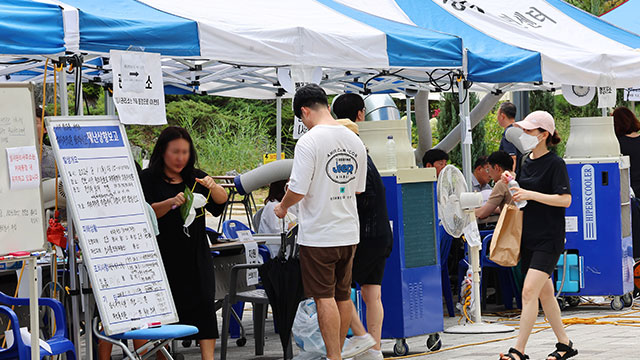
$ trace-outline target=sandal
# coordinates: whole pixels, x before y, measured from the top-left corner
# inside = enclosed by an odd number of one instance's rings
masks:
[[[557,360],[563,360],[568,359],[578,354],[578,350],[573,348],[573,343],[570,341],[568,345],[561,343],[558,342],[556,345],[556,350],[552,353],[547,356],[549,357],[553,357]],[[559,352],[564,352],[564,355],[560,356]]]
[[[500,359],[502,359],[505,357],[506,357],[512,360],[525,360],[529,359],[529,356],[525,354],[521,353],[521,352],[514,348],[510,348],[508,351],[508,353],[504,355],[502,355]],[[514,357],[514,354],[518,356],[518,358]]]

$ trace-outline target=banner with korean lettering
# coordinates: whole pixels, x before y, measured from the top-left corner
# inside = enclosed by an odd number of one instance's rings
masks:
[[[611,79],[602,75],[604,63],[614,64],[625,63],[630,67],[632,63],[640,61],[640,56],[633,53],[633,49],[585,26],[546,1],[542,0],[514,1],[492,0],[470,0],[466,1],[452,0],[433,0],[433,2],[468,25],[479,31],[504,43],[539,52],[541,57],[541,68],[543,80],[572,85],[611,86],[620,83],[620,79]],[[598,49],[607,49],[604,55]]]
[[[178,318],[168,282],[151,223],[146,212],[145,200],[124,129],[116,117],[93,117],[56,117],[49,121],[48,129],[75,224],[95,297],[106,334],[112,334],[149,326],[176,322]]]

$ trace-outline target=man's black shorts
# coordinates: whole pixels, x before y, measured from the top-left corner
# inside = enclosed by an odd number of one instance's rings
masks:
[[[354,282],[360,285],[381,285],[384,273],[387,257],[379,255],[377,256],[371,256],[371,254],[364,254],[356,252],[353,263],[353,267],[352,274]]]

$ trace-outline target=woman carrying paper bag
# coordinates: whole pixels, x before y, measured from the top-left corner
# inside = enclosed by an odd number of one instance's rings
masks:
[[[522,272],[525,277],[522,293],[522,311],[518,338],[515,346],[505,354],[500,354],[500,360],[524,360],[529,357],[525,354],[525,347],[538,314],[538,300],[540,300],[545,314],[557,338],[556,350],[547,356],[547,360],[563,360],[577,355],[577,351],[568,337],[563,326],[560,309],[554,295],[554,287],[550,277],[564,248],[565,226],[565,209],[571,205],[569,178],[564,161],[555,154],[549,151],[549,146],[554,146],[561,141],[557,133],[553,117],[545,111],[535,111],[515,125],[524,129],[521,141],[526,147],[525,151],[531,151],[524,160],[517,177],[520,187],[511,187],[514,202],[527,201],[522,213],[521,264]],[[504,172],[502,181],[506,182],[511,173]]]

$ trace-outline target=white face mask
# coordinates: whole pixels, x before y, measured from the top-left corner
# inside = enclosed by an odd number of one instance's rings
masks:
[[[207,200],[202,194],[198,193],[194,193],[194,198],[190,209],[187,217],[185,220],[184,227],[185,235],[190,236],[188,233],[188,228],[196,218],[196,210],[205,206],[207,202]]]
[[[527,134],[523,132],[519,137],[519,140],[521,144],[524,153],[531,151],[538,145],[539,141],[538,137],[536,136]]]

